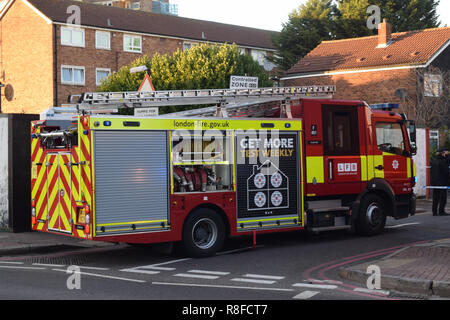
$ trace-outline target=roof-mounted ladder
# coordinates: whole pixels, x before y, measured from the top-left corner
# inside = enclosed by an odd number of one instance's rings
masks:
[[[181,112],[171,113],[170,116],[239,116],[240,112],[244,116],[260,114],[275,107],[274,101],[279,108],[279,102],[289,99],[304,97],[314,97],[331,98],[336,89],[334,85],[324,86],[315,85],[315,86],[280,87],[249,89],[213,89],[191,90],[160,91],[148,92],[100,92],[84,93],[81,95],[73,95],[69,97],[69,102],[73,102],[77,98],[76,105],[78,112],[85,113],[94,113],[104,110],[110,110],[113,108],[130,108],[153,107],[185,105],[214,104],[218,106]],[[265,110],[260,109],[264,105]]]

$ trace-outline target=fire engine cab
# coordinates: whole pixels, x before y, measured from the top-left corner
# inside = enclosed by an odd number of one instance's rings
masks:
[[[75,109],[55,108],[31,124],[32,229],[39,231],[58,233],[80,238],[104,241],[134,243],[182,242],[189,255],[197,257],[209,256],[219,251],[226,237],[306,229],[315,232],[344,229],[367,235],[378,235],[384,228],[387,215],[401,220],[415,213],[415,167],[411,158],[415,153],[415,124],[393,110],[395,105],[386,104],[371,106],[362,101],[333,100],[334,85],[280,88],[170,91],[142,92],[86,93],[79,97]],[[115,108],[190,104],[218,104],[214,106],[147,118],[107,114]]]

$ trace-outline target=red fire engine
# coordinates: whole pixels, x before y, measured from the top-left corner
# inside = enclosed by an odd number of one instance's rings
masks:
[[[372,108],[363,101],[332,100],[333,86],[313,86],[309,87],[269,88],[242,90],[208,90],[110,93],[86,93],[79,98],[76,108],[78,115],[61,118],[48,116],[32,123],[31,135],[32,139],[32,228],[37,231],[60,233],[79,238],[105,241],[133,243],[182,242],[188,253],[196,257],[209,256],[218,251],[227,237],[234,236],[305,229],[315,232],[343,229],[353,230],[364,235],[378,235],[384,228],[387,215],[399,219],[415,214],[415,168],[411,156],[415,154],[415,126],[405,116],[394,112],[389,104]],[[149,118],[98,114],[119,106],[134,107],[196,104],[200,103],[220,103],[215,106]],[[71,109],[53,108],[59,112]]]

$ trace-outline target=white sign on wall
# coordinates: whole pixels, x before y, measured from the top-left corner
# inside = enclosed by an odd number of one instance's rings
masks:
[[[230,76],[230,89],[254,89],[258,88],[258,77],[235,76],[234,76]]]
[[[158,116],[159,114],[159,108],[157,107],[148,107],[146,108],[135,108],[134,111],[134,115],[136,116],[147,117],[151,117]]]

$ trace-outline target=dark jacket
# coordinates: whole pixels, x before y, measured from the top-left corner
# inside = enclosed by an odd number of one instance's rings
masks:
[[[449,168],[449,164],[448,160],[441,155],[437,155],[431,162],[431,185],[434,186],[449,186],[450,184]]]

